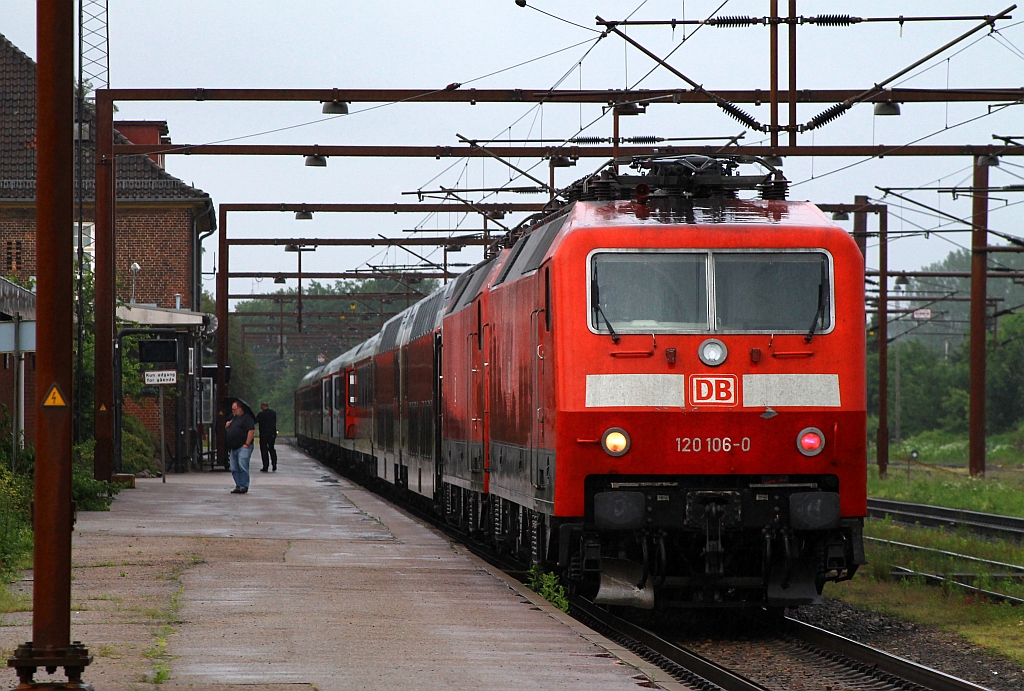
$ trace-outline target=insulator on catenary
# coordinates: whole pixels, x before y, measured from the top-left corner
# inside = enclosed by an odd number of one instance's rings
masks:
[[[849,26],[853,24],[862,22],[864,20],[859,17],[853,17],[849,15],[830,14],[807,18],[805,22],[822,26]]]
[[[705,20],[705,24],[718,27],[731,28],[750,26],[762,23],[759,18],[748,16],[724,16],[720,17],[715,17]]]
[[[654,144],[663,141],[662,138],[651,135],[642,135],[640,136],[636,136],[625,138],[625,141],[632,144],[642,145],[647,144]]]
[[[742,110],[733,104],[725,101],[717,101],[716,103],[721,109],[734,118],[751,129],[760,131],[764,131],[764,126],[758,122],[755,118]]]
[[[572,144],[589,145],[607,143],[611,140],[609,138],[592,136],[586,137],[575,137],[569,140]]]
[[[839,103],[824,111],[810,120],[804,128],[806,130],[812,130],[824,125],[836,119],[845,113],[851,107],[845,103]]]

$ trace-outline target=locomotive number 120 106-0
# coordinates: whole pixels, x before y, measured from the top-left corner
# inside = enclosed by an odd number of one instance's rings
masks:
[[[731,452],[735,450],[746,452],[751,449],[751,440],[747,436],[737,441],[729,437],[719,438],[682,437],[684,438],[676,438],[677,452]]]

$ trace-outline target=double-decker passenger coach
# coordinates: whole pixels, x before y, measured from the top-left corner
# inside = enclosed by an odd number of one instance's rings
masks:
[[[602,603],[644,608],[699,606],[788,606],[818,602],[825,582],[848,579],[864,561],[861,530],[866,509],[864,259],[853,240],[810,203],[784,201],[786,183],[777,169],[741,176],[739,159],[687,156],[635,160],[633,175],[608,169],[567,189],[570,204],[534,222],[490,258],[391,320],[379,335],[305,377],[296,396],[299,443],[319,457],[394,484],[435,508],[447,521],[513,555],[557,569],[573,587]]]

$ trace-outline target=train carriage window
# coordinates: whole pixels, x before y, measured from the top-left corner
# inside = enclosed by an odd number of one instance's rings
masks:
[[[479,264],[473,269],[474,273],[460,297],[450,313],[454,313],[460,310],[470,303],[479,293],[482,285],[488,276],[493,258],[487,262]]]
[[[609,327],[616,332],[634,333],[708,329],[707,272],[707,253],[687,253],[609,252],[594,254],[591,269],[591,326],[599,332],[610,333]]]
[[[388,352],[395,348],[399,331],[403,321],[402,315],[399,315],[388,322],[383,329],[380,341],[377,350],[377,354]]]
[[[530,235],[525,235],[516,242],[511,251],[495,282],[495,286],[501,284],[505,281],[523,250],[529,239]]]
[[[344,376],[338,376],[334,378],[334,394],[333,396],[334,408],[337,412],[343,408],[344,394]]]
[[[509,281],[514,281],[522,276],[535,270],[539,267],[548,250],[568,216],[565,215],[533,231],[522,239],[526,241],[518,255],[511,256],[499,280],[495,282],[495,285]],[[521,246],[517,242],[517,247]]]
[[[807,332],[814,326],[816,332],[827,331],[831,325],[829,263],[826,255],[819,252],[737,252],[739,253],[714,253],[715,279],[716,330],[772,331],[781,332],[788,331]]]
[[[411,341],[420,337],[433,330],[436,320],[437,314],[443,303],[444,295],[444,291],[438,291],[420,303],[417,309],[409,339]]]

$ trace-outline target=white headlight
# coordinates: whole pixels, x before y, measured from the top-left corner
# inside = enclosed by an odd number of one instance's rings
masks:
[[[705,364],[709,366],[718,366],[725,362],[728,355],[728,350],[725,344],[721,341],[717,339],[708,339],[701,343],[698,349],[698,358]]]

